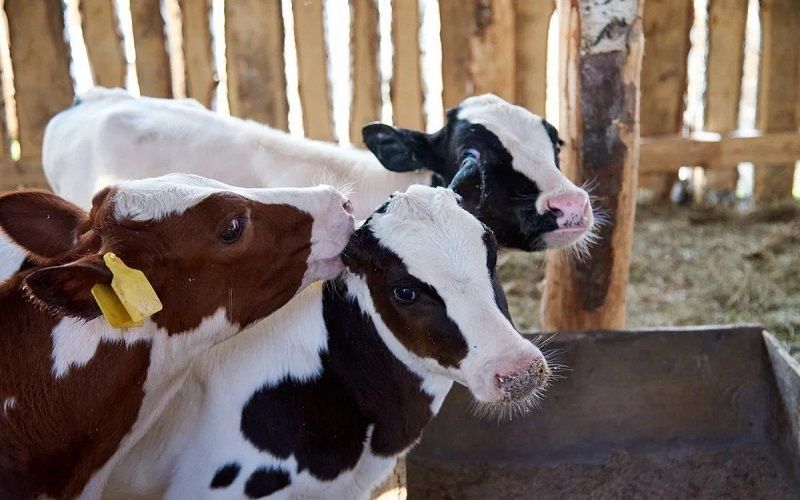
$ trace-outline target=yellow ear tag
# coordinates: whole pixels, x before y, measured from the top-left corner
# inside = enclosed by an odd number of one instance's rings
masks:
[[[139,270],[130,268],[114,254],[110,252],[103,256],[105,264],[113,274],[112,285],[98,284],[92,287],[91,292],[108,323],[115,328],[122,328],[139,327],[143,325],[143,319],[163,309],[163,307],[157,295],[144,274]]]

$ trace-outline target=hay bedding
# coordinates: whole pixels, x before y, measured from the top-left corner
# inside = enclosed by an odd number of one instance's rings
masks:
[[[794,356],[800,359],[800,206],[783,205],[742,213],[733,209],[638,206],[628,298],[628,327],[635,327],[756,322],[764,325],[789,344]],[[523,331],[535,331],[540,323],[539,308],[544,270],[543,255],[509,252],[502,257],[499,275],[508,296],[512,316]]]

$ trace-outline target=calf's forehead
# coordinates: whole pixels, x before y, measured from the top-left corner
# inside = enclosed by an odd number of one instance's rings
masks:
[[[188,174],[171,174],[160,177],[119,182],[115,187],[113,197],[113,214],[116,220],[128,220],[141,221],[160,220],[173,215],[180,215],[212,195],[227,193],[239,196],[258,203],[291,205],[299,210],[311,213],[320,208],[316,206],[323,203],[325,197],[318,196],[333,189],[329,187],[268,189],[246,188],[231,186],[215,180]]]
[[[396,195],[387,205],[384,213],[375,214],[370,223],[371,230],[380,243],[400,257],[412,275],[436,287],[470,283],[477,277],[485,276],[488,281],[487,252],[484,236],[486,229],[476,218],[458,206],[455,194],[446,189],[415,186],[405,193]]]
[[[555,159],[555,146],[544,124],[543,118],[530,112],[524,108],[510,104],[497,98],[488,100],[473,98],[476,100],[467,99],[459,108],[457,118],[483,127],[495,136],[512,157],[512,168],[521,173],[534,182],[544,191],[559,188],[567,180],[556,166]]]

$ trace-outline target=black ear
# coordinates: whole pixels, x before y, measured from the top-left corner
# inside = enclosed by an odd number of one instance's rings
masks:
[[[25,284],[31,296],[46,306],[69,316],[90,320],[98,317],[101,313],[91,293],[91,288],[96,284],[111,284],[112,274],[105,265],[99,255],[94,255],[66,265],[45,268],[35,271],[25,279]]]
[[[433,170],[435,157],[427,134],[420,132],[399,128],[380,123],[372,123],[365,126],[362,130],[363,141],[367,147],[388,170],[396,172],[406,172],[425,168]]]
[[[451,182],[448,187],[454,191],[462,197],[462,205],[467,211],[471,211],[479,205],[482,199],[484,188],[483,174],[478,167],[477,161],[472,160],[463,162],[461,167]]]

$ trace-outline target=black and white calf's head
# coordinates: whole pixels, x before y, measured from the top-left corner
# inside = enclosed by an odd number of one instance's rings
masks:
[[[512,413],[529,408],[546,385],[550,374],[546,360],[538,348],[526,340],[516,331],[509,317],[505,297],[495,275],[497,245],[491,230],[460,206],[461,197],[449,189],[418,186],[393,196],[356,230],[343,255],[344,264],[359,278],[350,282],[349,287],[373,318],[378,332],[393,354],[417,373],[443,376],[467,386],[478,402],[494,406],[502,413]]]
[[[464,207],[492,229],[502,246],[530,251],[569,247],[586,243],[591,237],[594,218],[588,194],[565,177],[559,168],[558,155],[562,143],[555,128],[541,117],[490,94],[467,98],[456,108],[448,112],[447,122],[442,129],[432,134],[402,129],[379,123],[367,125],[363,130],[364,142],[386,168],[393,171],[430,170],[448,186],[463,197]]]

